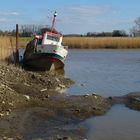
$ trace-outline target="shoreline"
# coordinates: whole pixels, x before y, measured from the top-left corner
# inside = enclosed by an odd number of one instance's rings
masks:
[[[64,37],[63,43],[64,45],[69,47],[69,49],[140,49],[140,37]],[[12,53],[16,51],[16,41],[15,37],[7,36],[0,36],[0,47],[1,51],[0,56],[0,60],[4,60],[8,58]],[[19,49],[22,48],[26,48],[27,43],[31,40],[32,40],[33,37],[20,37],[19,40]]]
[[[67,88],[75,83],[68,78],[61,75],[50,73],[41,73],[26,71],[18,67],[4,63],[0,63],[0,126],[0,138],[3,139],[9,138],[16,139],[44,139],[59,140],[57,139],[79,140],[86,139],[86,128],[81,126],[80,123],[87,119],[91,117],[103,115],[115,104],[124,104],[130,108],[140,110],[140,103],[139,99],[140,97],[140,93],[132,93],[125,96],[119,97],[112,97],[104,98],[98,95],[94,94],[87,94],[79,96],[73,95],[71,96],[67,94],[58,92],[61,90]]]

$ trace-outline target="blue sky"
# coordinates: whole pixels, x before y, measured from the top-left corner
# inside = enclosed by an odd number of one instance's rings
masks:
[[[62,0],[7,0],[0,0],[0,29],[5,30],[10,30],[14,29],[16,23],[19,23],[19,25],[26,24],[45,24],[50,25],[51,23],[51,18],[49,18],[53,16],[54,11],[58,11],[58,16],[57,18],[56,25],[55,25],[57,29],[58,30],[65,34],[77,33],[84,34],[90,31],[94,32],[111,31],[116,29],[125,30],[129,32],[130,28],[134,25],[134,20],[138,18],[140,15],[140,0],[68,0],[70,1]]]

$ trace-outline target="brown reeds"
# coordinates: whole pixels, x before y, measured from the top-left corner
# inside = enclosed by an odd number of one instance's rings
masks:
[[[0,36],[0,60],[4,60],[11,54],[16,51],[16,38],[15,37],[7,36]],[[32,38],[19,38],[19,48],[23,48],[24,47],[25,48],[27,44]]]
[[[4,60],[14,51],[15,47],[15,38],[11,37],[1,36],[0,39],[0,60]]]
[[[73,48],[82,49],[93,49],[100,48],[98,49],[104,48],[121,49],[136,48],[140,48],[140,38],[136,37],[138,38],[130,37],[65,37],[63,41],[64,44],[68,46],[73,49]]]
[[[140,48],[140,38],[130,37],[64,37],[63,41],[64,45],[66,45],[73,49],[75,48],[78,49],[100,49],[104,48],[121,49],[136,48]],[[16,44],[15,37],[4,36],[0,36],[0,60],[3,60],[12,53],[15,49]],[[19,47],[25,47],[26,45],[32,38],[20,38],[19,43]]]

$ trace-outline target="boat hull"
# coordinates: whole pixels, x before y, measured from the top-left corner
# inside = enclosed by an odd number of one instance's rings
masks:
[[[24,57],[23,62],[23,67],[34,70],[49,71],[61,69],[65,68],[64,67],[64,61],[62,57],[56,54],[52,53],[34,53],[29,56],[27,57]]]

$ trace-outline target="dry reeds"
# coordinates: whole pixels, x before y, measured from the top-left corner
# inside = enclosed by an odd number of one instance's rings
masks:
[[[1,36],[0,39],[0,60],[5,60],[5,58],[9,56],[14,50],[15,48],[15,38],[11,37],[9,37]]]
[[[97,38],[93,37],[65,37],[63,41],[64,44],[68,46],[70,47],[68,48],[76,48],[83,49],[81,48],[85,49],[83,48],[93,49],[100,48],[98,49],[105,48],[119,49],[136,48],[140,48],[140,38],[128,37],[95,37]]]
[[[94,37],[65,37],[63,40],[64,45],[66,45],[73,49],[73,48],[86,49],[93,49],[100,48],[98,49],[107,48],[121,49],[136,48],[140,48],[140,38],[128,37]],[[16,44],[15,37],[6,37],[0,36],[0,60],[3,60],[12,53],[15,49]],[[19,43],[19,47],[25,47],[26,45],[32,38],[20,38]]]
[[[11,54],[16,51],[16,38],[15,37],[7,36],[0,36],[0,60],[4,60]],[[19,38],[19,46],[20,48],[23,47],[25,48],[27,44],[32,38]]]

